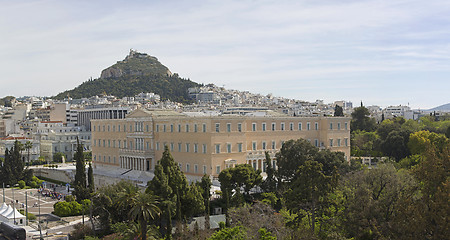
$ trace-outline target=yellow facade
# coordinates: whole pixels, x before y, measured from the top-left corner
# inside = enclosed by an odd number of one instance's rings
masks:
[[[250,116],[189,116],[171,111],[155,110],[136,110],[124,119],[91,120],[93,161],[96,167],[105,166],[121,168],[125,171],[129,169],[145,171],[153,171],[155,164],[162,156],[164,146],[168,146],[176,162],[178,162],[183,172],[188,175],[199,176],[206,174],[217,176],[220,171],[233,165],[247,163],[258,169],[264,170],[265,150],[273,157],[285,141],[302,138],[309,140],[315,146],[343,152],[348,160],[350,155],[350,118],[342,117],[291,117],[279,115],[258,117]]]

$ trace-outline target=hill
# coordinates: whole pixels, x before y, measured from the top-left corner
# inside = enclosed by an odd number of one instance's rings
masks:
[[[120,98],[127,96],[134,96],[142,92],[152,92],[160,95],[162,100],[169,100],[183,103],[190,102],[188,94],[188,88],[201,86],[199,84],[187,79],[180,78],[177,73],[173,74],[168,68],[160,63],[156,57],[130,50],[130,54],[122,61],[119,61],[115,64],[103,70],[100,78],[84,82],[76,88],[60,93],[53,98],[58,99],[63,99],[69,95],[72,98],[86,98],[104,93],[116,96]]]
[[[442,105],[441,105],[437,107],[427,110],[429,111],[450,111],[450,103]]]

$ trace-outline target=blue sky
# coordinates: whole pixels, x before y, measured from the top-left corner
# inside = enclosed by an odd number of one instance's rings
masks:
[[[86,1],[0,1],[0,70],[0,97],[8,95],[20,96],[27,95],[50,96],[75,87],[91,77],[98,78],[101,70],[124,58],[131,48],[155,56],[172,71],[199,83],[213,83],[227,88],[311,101],[322,99],[326,102],[341,100],[353,101],[357,105],[361,100],[367,105],[405,105],[409,103],[411,107],[426,109],[450,102],[450,1],[396,0],[274,1]]]

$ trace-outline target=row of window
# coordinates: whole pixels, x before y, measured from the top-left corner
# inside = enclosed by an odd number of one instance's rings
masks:
[[[182,127],[184,127],[184,132],[206,132],[206,123],[203,123],[200,129],[198,124],[194,124],[192,130],[189,123],[184,125],[184,126],[180,124],[176,125],[172,124],[168,125],[164,124],[157,124],[155,131],[158,132],[182,132]],[[289,123],[288,128],[286,128],[286,123],[280,123],[279,128],[275,122],[270,124],[270,130],[273,131],[281,130],[282,131],[289,130],[291,131],[296,130],[303,131],[303,123],[299,122],[295,124],[293,122]],[[116,131],[116,125],[109,125],[97,126],[93,125],[93,131],[101,131],[105,132]],[[134,127],[135,132],[144,132],[144,122],[135,122]],[[341,123],[339,122],[334,123],[330,121],[330,130],[335,130],[333,129],[341,130]],[[126,131],[126,124],[121,127],[123,125],[117,125],[117,131]],[[232,132],[232,124],[227,122],[226,127],[226,132]],[[267,131],[268,127],[267,123],[261,123],[261,131]],[[242,123],[237,123],[236,131],[242,132]],[[220,123],[215,123],[215,132],[220,132]],[[252,131],[258,131],[257,123],[252,123]],[[311,123],[307,121],[305,130],[311,130]],[[319,123],[314,121],[314,130],[319,130]],[[343,129],[348,130],[348,123],[345,121]],[[145,131],[149,133],[149,125],[145,125]],[[133,130],[133,125],[129,125],[129,131],[132,132]]]
[[[115,125],[97,125],[99,126],[93,125],[92,131],[93,129],[94,133],[95,131],[102,132],[100,131],[107,132],[117,132],[115,131],[120,132],[122,131],[125,132],[127,131],[127,124],[122,124],[124,125],[119,124]],[[128,126],[129,132],[133,132],[133,128],[135,132],[144,132],[144,129],[147,133],[150,130],[149,125],[145,125],[145,129],[144,127],[144,123],[142,122],[135,122],[134,125],[134,129],[132,124]]]

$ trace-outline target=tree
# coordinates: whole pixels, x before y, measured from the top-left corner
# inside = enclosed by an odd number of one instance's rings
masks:
[[[205,174],[202,178],[199,184],[200,188],[204,191],[202,191],[202,195],[204,200],[205,212],[205,229],[209,229],[210,227],[210,202],[211,194],[210,192],[212,184],[211,180],[209,176]]]
[[[148,222],[153,219],[160,214],[160,210],[157,206],[158,202],[155,196],[145,193],[139,191],[132,197],[131,202],[132,207],[129,213],[130,220],[137,220],[140,225],[140,229],[141,231],[140,235],[142,240],[146,240]]]
[[[344,116],[343,109],[341,106],[337,105],[336,104],[334,111],[334,116]]]
[[[397,162],[406,157],[410,155],[410,153],[407,144],[408,144],[410,132],[405,130],[395,130],[390,132],[386,138],[381,144],[381,151],[386,155],[384,156],[394,157]]]
[[[317,154],[319,150],[318,148],[311,145],[311,143],[304,139],[299,139],[297,140],[290,140],[285,142],[280,150],[276,155],[278,170],[278,180],[282,182],[288,182],[292,181],[299,167],[299,166],[303,165],[306,161],[313,160]]]
[[[161,159],[160,159],[155,167],[155,175],[152,180],[148,182],[146,192],[153,194],[161,199],[165,199],[161,203],[161,209],[168,210],[166,209],[175,210],[175,215],[177,220],[180,221],[200,212],[204,210],[203,198],[201,194],[202,191],[198,189],[198,187],[193,184],[189,185],[185,176],[178,166],[178,165],[174,160],[167,146],[166,146]],[[165,213],[160,216],[166,216],[169,214]]]
[[[268,152],[266,150],[265,154],[265,158],[266,170],[267,177],[266,178],[261,185],[262,188],[267,192],[275,192],[276,190],[277,181],[275,176],[276,174],[276,172],[273,166],[272,165],[272,161]]]
[[[449,139],[444,136],[443,134],[438,134],[433,132],[425,131],[427,130],[423,131],[419,131],[411,134],[407,145],[411,153],[412,154],[416,154],[425,153],[428,148],[433,147],[431,146],[436,147],[437,150],[442,151],[445,146],[449,143]]]
[[[27,163],[30,163],[30,151],[32,148],[33,147],[33,143],[29,141],[26,141],[26,144],[25,142],[24,147],[27,152]]]
[[[355,108],[351,115],[352,115],[351,128],[352,131],[358,130],[367,131],[372,131],[376,129],[376,126],[375,119],[369,117],[370,113],[369,113],[368,109],[363,106],[360,107],[356,108]]]
[[[63,158],[65,158],[65,154],[61,152],[58,152],[54,154],[53,157],[53,161],[56,162],[61,163],[63,162]]]
[[[333,188],[336,182],[336,175],[328,176],[323,173],[322,164],[313,160],[309,160],[302,164],[298,169],[290,187],[285,194],[286,204],[288,208],[296,212],[301,216],[301,210],[306,211],[309,222],[310,228],[313,233],[315,232],[316,219],[318,212],[320,212],[326,204],[326,196]]]
[[[340,226],[344,229],[348,238],[363,239],[373,239],[390,238],[396,239],[399,238],[392,235],[398,229],[391,227],[396,222],[395,218],[400,215],[399,208],[403,201],[417,195],[417,183],[407,171],[397,171],[393,165],[389,164],[380,164],[377,168],[371,169],[367,169],[351,173],[344,177],[340,183],[338,190],[343,194],[342,213]]]
[[[87,186],[89,190],[90,193],[93,193],[95,191],[94,178],[92,165],[93,164],[89,163],[88,172],[88,186]]]
[[[5,157],[3,162],[3,166],[0,169],[0,180],[7,185],[12,185],[17,183],[18,181],[23,179],[24,175],[24,162],[21,157],[20,150],[21,152],[21,146],[20,142],[16,140],[12,148],[10,149],[5,149]]]
[[[74,158],[76,161],[76,170],[74,184],[74,190],[73,194],[75,195],[78,202],[80,202],[85,199],[89,199],[89,190],[87,189],[86,182],[86,171],[84,158],[83,149],[83,145],[80,143],[78,137],[77,140],[77,150],[74,156]]]

